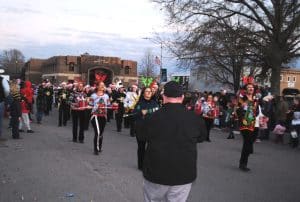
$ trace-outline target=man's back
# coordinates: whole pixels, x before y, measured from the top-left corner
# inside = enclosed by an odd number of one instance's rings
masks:
[[[141,138],[147,141],[148,146],[146,152],[143,172],[145,179],[154,183],[166,185],[179,185],[193,182],[196,178],[197,142],[197,138],[205,139],[206,131],[202,118],[198,117],[192,112],[186,111],[182,104],[165,104],[160,110],[156,112],[144,122],[144,126],[143,128],[145,132]]]

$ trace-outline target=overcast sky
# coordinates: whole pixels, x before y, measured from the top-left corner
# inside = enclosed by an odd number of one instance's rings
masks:
[[[137,61],[139,62],[143,56],[147,48],[151,48],[154,54],[160,56],[160,45],[142,38],[149,37],[154,37],[154,33],[165,33],[169,32],[165,25],[165,18],[157,5],[146,0],[42,0],[0,0],[0,49],[5,50],[15,48],[21,50],[27,59],[32,58],[46,58],[57,55],[79,55],[87,52],[94,55],[113,56]],[[175,64],[168,58],[163,58],[163,63],[169,66]],[[168,55],[163,49],[163,57]]]
[[[0,0],[0,49],[4,50],[16,48],[23,52],[26,58],[46,58],[57,55],[79,55],[87,52],[94,55],[113,56],[133,60],[140,62],[147,48],[152,48],[154,54],[160,56],[160,45],[142,38],[149,37],[154,37],[154,33],[167,33],[171,32],[165,25],[165,18],[157,5],[145,0],[44,0]],[[164,49],[163,52],[163,63],[169,70],[174,71],[175,62],[170,59]]]

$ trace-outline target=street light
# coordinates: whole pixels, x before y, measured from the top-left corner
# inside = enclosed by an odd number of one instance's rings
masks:
[[[149,40],[155,43],[159,43],[160,45],[160,71],[159,78],[161,82],[162,80],[162,70],[163,58],[162,56],[163,52],[162,54],[163,48],[163,42],[161,41],[159,41],[155,39],[149,37],[145,37],[141,39]]]

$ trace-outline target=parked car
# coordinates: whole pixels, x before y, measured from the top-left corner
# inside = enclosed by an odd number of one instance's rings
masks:
[[[300,94],[300,90],[296,88],[284,88],[282,91],[282,95],[285,96],[289,95],[296,96],[299,94]]]
[[[288,103],[290,107],[291,105],[292,107],[295,97],[297,97],[299,94],[300,96],[300,90],[296,88],[284,88],[282,91],[282,95]]]

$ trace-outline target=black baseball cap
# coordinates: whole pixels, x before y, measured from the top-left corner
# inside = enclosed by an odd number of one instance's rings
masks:
[[[181,97],[183,94],[183,90],[182,86],[178,83],[174,81],[171,81],[167,82],[164,86],[164,95],[167,97],[173,97],[171,98]]]

